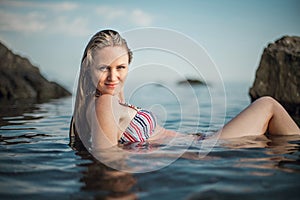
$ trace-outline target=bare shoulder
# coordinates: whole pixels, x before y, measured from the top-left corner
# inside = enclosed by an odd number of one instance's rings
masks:
[[[96,110],[104,112],[102,111],[112,111],[114,107],[115,108],[118,104],[118,99],[114,96],[107,94],[103,94],[105,95],[102,95],[95,100],[95,104]]]

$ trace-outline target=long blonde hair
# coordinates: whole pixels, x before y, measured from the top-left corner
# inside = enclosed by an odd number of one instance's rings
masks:
[[[79,136],[85,147],[90,146],[89,142],[90,134],[91,130],[90,123],[87,119],[87,114],[86,112],[91,101],[95,97],[97,85],[92,81],[91,72],[91,64],[93,60],[92,55],[93,52],[102,49],[106,47],[110,47],[119,46],[123,47],[128,51],[129,64],[132,60],[132,53],[127,44],[126,40],[120,36],[119,32],[112,30],[103,30],[96,33],[90,40],[85,48],[83,56],[81,60],[80,74],[79,76],[75,103],[73,116],[71,124],[70,133],[70,138],[75,135],[75,139]]]

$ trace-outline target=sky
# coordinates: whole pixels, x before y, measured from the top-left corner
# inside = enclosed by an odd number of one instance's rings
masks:
[[[109,28],[113,29],[130,36],[129,46],[135,42],[134,31],[150,27],[170,33],[173,37],[167,37],[161,38],[157,36],[151,39],[160,41],[165,40],[174,44],[174,48],[178,48],[177,41],[170,40],[179,35],[203,48],[214,64],[223,81],[239,81],[248,82],[250,86],[254,80],[256,72],[264,47],[285,35],[300,35],[299,16],[300,1],[296,0],[193,0],[181,1],[177,0],[167,1],[141,1],[137,0],[119,1],[107,0],[89,1],[54,1],[0,0],[0,41],[15,53],[28,58],[34,65],[39,67],[42,74],[50,80],[55,81],[69,88],[73,86],[77,72],[80,66],[80,62],[85,46],[94,33],[100,30]],[[147,58],[147,65],[152,62],[148,59],[161,57],[155,62],[157,66],[160,60],[167,58],[171,60],[175,57],[162,54],[145,51],[134,55],[134,59],[142,66],[143,58]],[[137,34],[138,40],[150,40],[151,36],[143,37]],[[184,49],[187,54],[197,53],[188,47]],[[176,66],[177,60],[167,64]],[[168,77],[168,69],[164,75]]]

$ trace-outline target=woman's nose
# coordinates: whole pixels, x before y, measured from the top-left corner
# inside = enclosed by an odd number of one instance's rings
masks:
[[[118,72],[115,70],[110,70],[108,77],[108,78],[110,81],[114,81],[118,79]]]

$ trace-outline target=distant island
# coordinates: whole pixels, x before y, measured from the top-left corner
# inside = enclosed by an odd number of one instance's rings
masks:
[[[187,84],[195,86],[196,85],[206,85],[206,83],[198,79],[188,78],[184,80],[182,80],[177,82],[177,84],[182,85],[189,85]]]
[[[28,59],[15,54],[4,45],[0,42],[0,100],[7,100],[9,101],[19,99],[17,100],[21,100],[30,99],[38,101],[45,101],[51,99],[64,97],[72,95],[71,93],[63,87],[55,82],[48,81],[45,77],[42,76],[38,67],[32,65]]]

